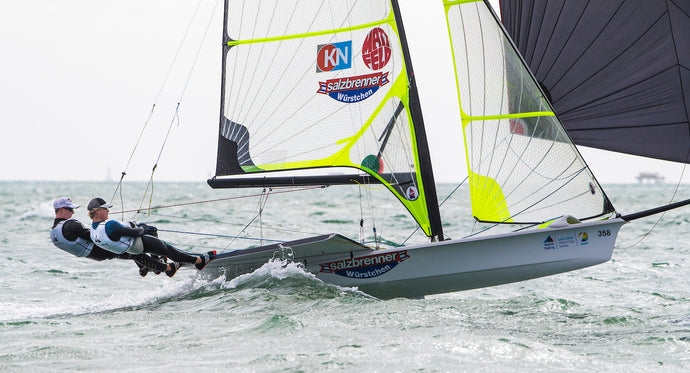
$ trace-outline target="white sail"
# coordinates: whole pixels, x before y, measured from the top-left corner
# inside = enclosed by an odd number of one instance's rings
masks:
[[[613,210],[605,195],[571,141],[496,18],[485,1],[444,1],[451,39],[460,103],[463,131],[466,148],[474,217],[482,221],[505,222],[541,222],[567,214],[583,219],[599,216]]]
[[[369,175],[369,180],[382,183],[397,196],[428,235],[433,235],[427,206],[437,207],[433,181],[426,181],[431,171],[421,170],[420,149],[426,147],[425,140],[417,139],[422,121],[412,116],[410,105],[412,93],[398,25],[393,6],[388,0],[364,1],[228,1],[223,65],[224,73],[223,95],[216,176],[259,174],[258,180],[265,182],[266,174],[289,170],[320,169],[322,174],[329,174],[326,168],[343,167],[359,170]],[[323,179],[312,179],[304,184],[321,184]],[[352,182],[348,177],[340,183]]]

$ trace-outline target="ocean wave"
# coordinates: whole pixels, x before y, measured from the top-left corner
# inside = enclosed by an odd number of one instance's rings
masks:
[[[238,291],[246,289],[265,289],[273,293],[293,295],[312,299],[319,298],[332,298],[344,296],[351,296],[373,298],[355,288],[345,287],[325,283],[313,274],[306,271],[301,263],[276,259],[269,261],[251,273],[243,274],[222,283],[220,288]],[[222,281],[225,277],[221,276],[218,280]]]
[[[107,313],[150,306],[166,302],[173,298],[184,296],[208,285],[208,281],[199,280],[196,276],[183,281],[167,281],[155,287],[144,287],[136,291],[118,290],[113,290],[106,294],[87,294],[73,291],[66,296],[46,302],[39,299],[29,302],[4,302],[0,307],[0,324],[12,324],[26,322],[38,319],[47,319],[77,316],[98,313]]]
[[[36,218],[54,218],[55,214],[55,210],[52,206],[52,201],[48,202],[42,203],[37,206],[33,207],[31,210],[27,211],[20,215],[20,220],[24,220]]]

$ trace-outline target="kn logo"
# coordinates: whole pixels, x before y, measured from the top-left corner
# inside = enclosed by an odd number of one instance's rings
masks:
[[[352,64],[351,54],[352,48],[352,41],[341,42],[318,45],[317,48],[317,55],[316,72],[326,72],[342,70],[351,68]]]

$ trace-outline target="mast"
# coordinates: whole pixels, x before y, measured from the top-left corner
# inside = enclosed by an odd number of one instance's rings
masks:
[[[413,121],[419,162],[421,181],[423,185],[427,208],[429,215],[430,230],[431,232],[430,237],[432,241],[440,241],[444,240],[437,195],[428,145],[416,83],[400,11],[398,1],[396,0],[391,0],[391,4],[393,10],[401,44],[403,56],[408,77],[409,93],[409,110]]]
[[[224,0],[223,24],[222,39],[221,64],[221,77],[220,81],[221,85],[220,90],[219,123],[218,130],[218,135],[219,139],[218,143],[219,151],[222,139],[221,128],[225,118],[224,110],[225,102],[225,91],[226,69],[227,54],[230,48],[228,44],[229,39],[227,32],[227,28],[229,4],[229,0]],[[216,173],[217,175],[220,163],[217,163],[216,168]]]

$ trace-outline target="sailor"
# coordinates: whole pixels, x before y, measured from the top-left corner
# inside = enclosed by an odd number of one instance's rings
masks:
[[[133,255],[129,253],[125,253],[117,254],[103,249],[92,242],[89,229],[76,219],[72,218],[75,209],[79,207],[66,197],[59,197],[52,203],[55,210],[56,217],[50,233],[51,240],[56,247],[78,257],[83,257],[99,261],[116,258],[123,259],[133,259],[139,268],[139,272],[142,277],[146,275],[150,268],[159,273],[166,269],[165,263],[159,261],[146,255]]]
[[[150,253],[167,257],[172,260],[164,272],[171,278],[183,263],[194,264],[198,270],[202,270],[210,260],[215,251],[211,251],[206,255],[194,256],[178,250],[164,241],[146,233],[144,228],[140,226],[127,226],[117,221],[108,218],[109,210],[112,206],[103,199],[98,197],[91,200],[87,207],[89,216],[92,220],[91,233],[91,239],[104,249],[117,254],[127,253],[134,254]]]

